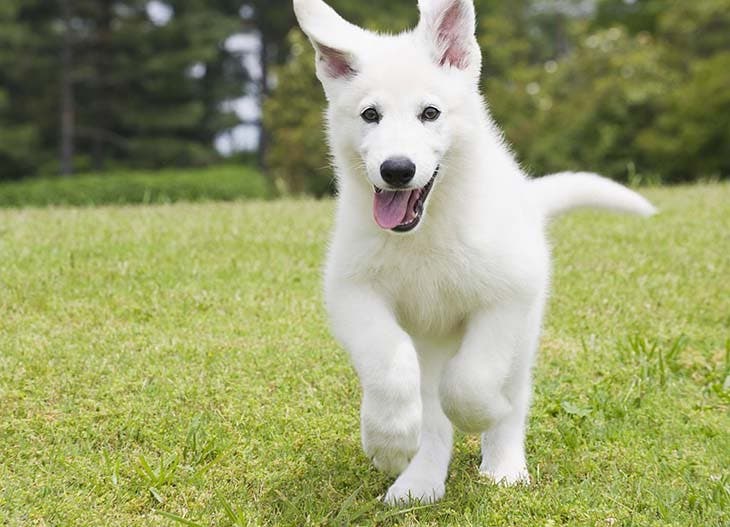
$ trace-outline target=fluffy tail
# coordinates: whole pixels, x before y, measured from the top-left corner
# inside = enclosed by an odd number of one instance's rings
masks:
[[[553,217],[577,208],[597,208],[648,216],[654,215],[658,211],[650,202],[637,193],[615,182],[595,174],[582,172],[578,173],[563,172],[531,180],[530,184],[536,193],[538,201],[542,204],[547,217]]]

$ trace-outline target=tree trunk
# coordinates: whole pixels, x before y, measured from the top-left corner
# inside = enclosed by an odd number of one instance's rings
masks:
[[[92,166],[95,171],[100,171],[104,169],[106,153],[105,144],[105,132],[109,126],[108,111],[108,105],[106,101],[108,85],[108,64],[110,49],[112,13],[112,2],[103,2],[99,8],[96,32],[94,68],[92,75],[93,97],[92,105],[94,122],[92,127],[94,131],[91,138],[92,142]]]
[[[61,8],[64,27],[61,54],[61,113],[60,118],[61,122],[60,139],[61,144],[60,151],[60,170],[62,175],[71,175],[73,171],[75,119],[75,111],[74,90],[72,74],[73,60],[73,49],[71,19],[72,18],[70,0],[61,0]]]

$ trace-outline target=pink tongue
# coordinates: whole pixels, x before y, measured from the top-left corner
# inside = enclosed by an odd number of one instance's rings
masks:
[[[375,220],[380,227],[384,229],[391,229],[403,223],[406,218],[411,195],[413,191],[392,191],[384,190],[374,194],[374,216]]]

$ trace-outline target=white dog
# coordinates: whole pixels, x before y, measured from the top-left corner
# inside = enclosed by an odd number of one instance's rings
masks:
[[[529,482],[524,442],[531,387],[531,374],[550,279],[549,245],[544,231],[549,217],[576,207],[595,206],[645,215],[654,213],[652,205],[636,193],[593,174],[559,174],[531,180],[524,175],[489,116],[478,88],[482,60],[475,36],[475,16],[472,0],[419,0],[421,19],[415,30],[398,35],[377,35],[346,22],[321,0],[293,0],[298,21],[316,49],[316,70],[329,102],[327,122],[339,189],[336,223],[325,272],[325,297],[334,335],[349,352],[363,387],[361,418],[363,449],[377,468],[398,477],[384,499],[391,505],[415,499],[428,502],[442,498],[452,447],[452,423],[463,431],[482,434],[482,473],[498,483]]]

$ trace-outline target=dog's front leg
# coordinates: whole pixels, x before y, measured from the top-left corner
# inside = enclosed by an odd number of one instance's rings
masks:
[[[451,423],[441,408],[438,391],[440,378],[445,364],[452,352],[451,345],[444,346],[444,342],[433,343],[422,340],[416,342],[421,369],[421,390],[423,405],[423,421],[420,448],[408,467],[397,479],[389,489],[385,497],[385,502],[392,505],[407,504],[415,500],[425,503],[431,503],[443,498],[453,442],[453,431]]]
[[[420,375],[417,355],[410,336],[399,326],[391,309],[377,293],[366,286],[339,283],[327,285],[327,305],[334,334],[350,354],[355,368],[360,378],[363,390],[361,413],[362,441],[364,451],[378,469],[392,475],[401,474],[418,450],[421,429],[422,409],[420,394]]]

